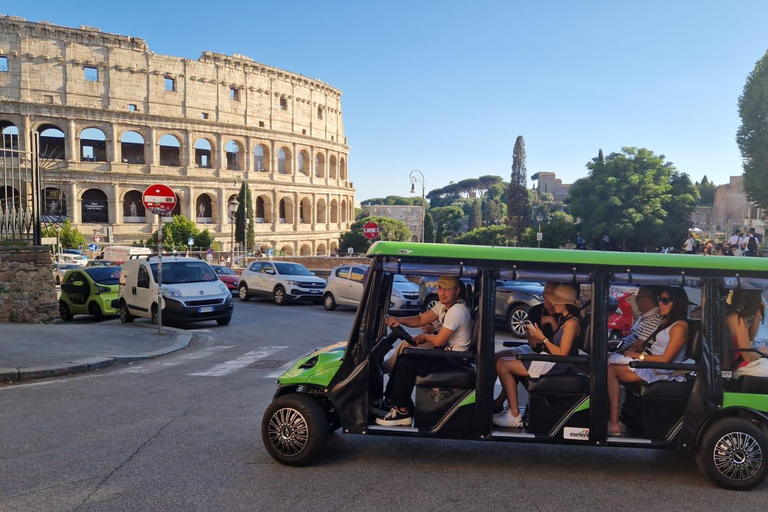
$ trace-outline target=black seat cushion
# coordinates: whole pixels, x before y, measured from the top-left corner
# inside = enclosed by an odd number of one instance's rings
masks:
[[[730,391],[742,393],[768,394],[768,377],[744,376],[732,381],[729,387]]]
[[[583,394],[589,392],[589,377],[583,373],[577,372],[567,372],[550,375],[542,375],[542,377],[537,379],[524,379],[523,381],[529,393],[547,393],[570,394]]]
[[[417,376],[415,384],[418,387],[453,388],[475,389],[476,378],[474,368],[457,365],[455,369],[436,372],[421,376]]]
[[[694,379],[690,379],[684,382],[670,381],[659,381],[651,383],[631,383],[626,385],[626,390],[644,398],[688,399],[693,387]]]

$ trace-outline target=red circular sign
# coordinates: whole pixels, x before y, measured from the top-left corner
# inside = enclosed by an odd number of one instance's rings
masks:
[[[378,225],[374,222],[367,222],[363,228],[363,233],[365,237],[369,239],[373,239],[377,238],[379,233],[379,229]]]
[[[146,209],[158,215],[166,215],[172,212],[176,205],[177,201],[176,195],[170,187],[162,184],[155,184],[147,187],[142,196],[142,201]]]

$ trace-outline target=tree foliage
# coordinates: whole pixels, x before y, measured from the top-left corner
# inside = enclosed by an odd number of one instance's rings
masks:
[[[454,200],[462,197],[464,198],[473,199],[481,197],[493,186],[503,183],[503,177],[492,175],[485,175],[478,178],[470,178],[462,180],[457,183],[451,183],[444,187],[431,190],[426,197],[430,200],[432,205],[436,206],[434,199],[448,198]]]
[[[361,202],[361,207],[366,208],[372,205],[410,205],[417,206],[422,205],[422,200],[421,196],[415,197],[406,197],[394,195],[391,195],[384,198],[375,198],[367,199]]]
[[[239,204],[236,212],[235,241],[240,244],[243,249],[246,246],[251,249],[255,247],[254,215],[251,191],[243,181],[238,197]],[[244,243],[247,237],[247,244]]]
[[[713,183],[709,181],[706,175],[705,175],[700,183],[699,182],[695,183],[697,189],[700,197],[698,203],[698,204],[712,206],[714,205],[714,199],[715,193],[717,186]]]
[[[736,139],[743,159],[744,181],[744,189],[749,200],[754,202],[763,208],[768,208],[768,50],[757,63],[747,79],[738,102],[738,108],[742,123],[738,130]]]
[[[458,244],[497,246],[509,245],[509,240],[506,227],[503,225],[492,225],[494,226],[476,228],[455,238],[454,242]]]
[[[85,237],[78,229],[73,227],[70,221],[66,220],[64,224],[62,225],[58,235],[59,242],[63,248],[72,249],[83,249],[85,246]],[[56,230],[51,226],[44,226],[41,231],[43,237],[57,238]]]
[[[455,236],[460,232],[461,226],[461,220],[464,216],[463,210],[457,206],[446,206],[442,207],[432,208],[429,210],[438,227],[438,242],[441,242],[440,238],[441,228],[442,230],[443,241],[447,237]]]
[[[185,217],[180,215],[175,215],[171,222],[167,222],[162,224],[163,234],[163,239],[162,241],[164,250],[186,251],[188,248],[187,242],[190,238],[194,239],[194,246],[207,248],[213,247],[214,241],[213,237],[207,229],[199,231],[195,223]],[[157,251],[157,230],[145,241],[145,245]]]
[[[425,225],[424,232],[424,243],[435,243],[435,229],[434,220],[431,213],[427,212],[424,218]]]
[[[526,157],[524,140],[522,136],[518,136],[516,140],[513,152],[513,159],[511,177],[507,190],[506,198],[507,210],[507,222],[510,238],[520,243],[524,229],[529,224],[530,214],[530,210],[526,179]]]
[[[480,199],[475,199],[472,204],[470,213],[469,217],[469,221],[468,228],[470,231],[477,228],[482,227],[482,207]]]
[[[571,186],[567,200],[572,216],[581,218],[583,236],[588,239],[600,237],[604,233],[608,233],[613,241],[620,240],[622,249],[626,250],[629,246],[638,249],[663,245],[679,246],[691,225],[690,218],[698,198],[698,192],[686,174],[677,172],[671,162],[666,162],[663,155],[654,155],[649,149],[626,147],[619,153],[611,153],[601,162],[598,157],[587,164],[588,176],[578,180]]]
[[[352,224],[349,231],[345,232],[341,237],[340,242],[340,252],[345,252],[347,247],[352,247],[355,253],[359,253],[366,252],[373,241],[365,237],[363,233],[363,226],[368,222],[375,222],[379,227],[379,238],[376,240],[399,241],[410,241],[411,237],[411,230],[401,221],[390,218],[374,216],[370,216]]]

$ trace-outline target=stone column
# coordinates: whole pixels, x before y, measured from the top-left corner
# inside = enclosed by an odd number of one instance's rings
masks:
[[[212,162],[212,168],[226,170],[227,168],[226,155],[226,151],[225,147],[226,141],[225,137],[220,133],[216,135],[216,141],[217,147],[215,152],[216,156],[216,162]]]
[[[79,137],[76,136],[76,126],[74,120],[69,119],[67,123],[67,134],[65,134],[66,140],[65,144],[67,155],[64,156],[68,162],[75,164],[80,160],[79,147]]]
[[[71,213],[70,219],[72,224],[77,225],[81,224],[81,216],[82,204],[78,197],[78,185],[72,180],[67,187],[65,193],[67,204],[67,211],[68,215]]]
[[[249,136],[245,136],[245,147],[241,156],[241,170],[245,173],[244,175],[246,180],[251,178],[250,174],[253,169],[253,154],[252,150],[253,142],[252,138]]]
[[[154,127],[149,127],[148,136],[144,143],[145,163],[151,167],[158,165],[158,147],[157,132]]]
[[[293,208],[293,226],[294,232],[298,232],[299,218],[299,213],[300,211],[299,206],[300,202],[300,198],[299,193],[295,192],[292,194],[294,198],[293,203],[294,203]]]
[[[292,166],[291,164],[292,172],[292,178],[293,184],[297,182],[298,175],[300,171],[298,167],[298,163],[297,144],[293,142],[291,146],[292,150]]]
[[[120,194],[120,185],[114,182],[111,188],[111,197],[108,196],[108,202],[109,206],[108,211],[108,216],[109,224],[116,225],[123,225],[122,204],[119,198]]]
[[[31,126],[31,121],[30,116],[24,115],[22,118],[22,126],[17,128],[20,130],[19,137],[19,150],[28,152],[32,150],[31,137],[32,137]]]
[[[183,166],[190,168],[190,169],[195,167],[195,155],[193,135],[189,130],[185,130],[185,137],[186,140],[185,145],[185,150],[184,161],[180,162]]]
[[[121,156],[121,152],[118,148],[118,144],[116,132],[117,132],[115,125],[111,124],[105,133],[106,156],[105,154],[106,162],[110,164],[120,163],[122,159]]]
[[[270,159],[271,163],[270,170],[270,177],[274,182],[275,177],[278,173],[278,165],[276,145],[274,140],[271,140],[270,143],[271,150],[270,151]]]

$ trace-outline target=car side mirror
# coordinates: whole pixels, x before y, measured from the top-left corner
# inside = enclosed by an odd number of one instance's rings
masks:
[[[268,269],[264,272],[267,274],[274,275],[275,273],[274,269]]]

